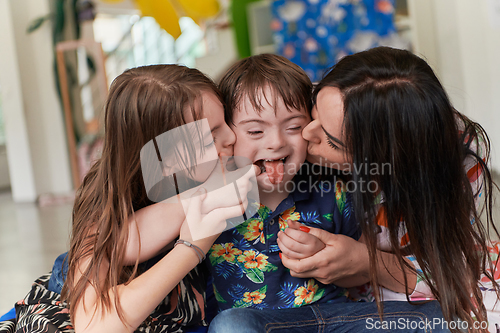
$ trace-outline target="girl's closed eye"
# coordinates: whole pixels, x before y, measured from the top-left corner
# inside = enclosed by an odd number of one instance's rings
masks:
[[[206,148],[212,147],[216,142],[216,137],[213,137],[213,140],[204,146]]]

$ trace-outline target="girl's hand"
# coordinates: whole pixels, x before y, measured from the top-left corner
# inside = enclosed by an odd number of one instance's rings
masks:
[[[311,228],[307,227],[296,221],[288,220],[288,228],[278,233],[278,244],[281,250],[282,254],[291,259],[302,259],[310,257],[325,248],[325,244],[317,237],[310,233]]]
[[[227,159],[220,161],[224,167],[224,171],[222,171],[220,162],[205,183],[200,185],[208,191],[207,198],[203,201],[202,208],[202,213],[208,213],[214,209],[232,207],[241,203],[247,205],[248,198],[254,199],[258,202],[258,188],[256,182],[256,178],[260,173],[260,168],[254,165],[250,165],[233,171],[227,171]]]
[[[329,284],[334,283],[342,287],[351,287],[359,285],[369,281],[369,265],[368,250],[366,245],[347,236],[338,234],[333,234],[324,230],[311,227],[308,236],[314,236],[325,245],[323,249],[309,257],[301,258],[296,258],[296,251],[289,251],[288,247],[282,254],[282,261],[284,266],[290,269],[290,275],[302,278],[314,278],[324,284]],[[284,244],[284,236],[281,235],[280,243]]]
[[[199,188],[192,196],[189,200],[183,200],[182,203],[184,207],[186,217],[181,227],[179,238],[187,241],[198,246],[206,253],[209,249],[220,233],[225,228],[223,226],[220,232],[216,232],[221,228],[222,220],[213,220],[213,215],[209,217],[207,214],[202,214],[201,209],[202,203],[206,198],[207,194],[205,188]],[[208,233],[211,237],[198,238],[191,236],[198,231],[205,234]]]
[[[207,214],[202,212],[203,201],[208,197],[205,188],[201,188],[191,196],[190,200],[183,200],[182,203],[185,210],[186,218],[183,223],[180,230],[180,238],[198,246],[206,253],[207,253],[213,243],[222,231],[226,230],[227,224],[226,219],[232,218],[237,216],[241,216],[243,211],[247,208],[246,204],[241,204],[237,202],[233,206],[214,209]]]

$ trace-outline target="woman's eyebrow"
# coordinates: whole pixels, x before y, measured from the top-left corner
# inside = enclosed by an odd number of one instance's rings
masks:
[[[323,126],[321,126],[321,127],[326,135],[327,135],[328,138],[336,143],[337,143],[343,147],[345,147],[344,143],[340,140],[337,138],[333,136],[325,130]]]

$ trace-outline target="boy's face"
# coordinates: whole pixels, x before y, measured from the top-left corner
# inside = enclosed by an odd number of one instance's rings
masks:
[[[280,189],[292,189],[291,185],[286,185],[295,175],[306,158],[307,150],[307,141],[302,138],[302,130],[310,121],[310,116],[305,110],[287,109],[280,97],[275,110],[267,101],[263,94],[260,99],[263,107],[260,113],[255,110],[247,97],[234,112],[232,128],[236,135],[236,142],[234,146],[234,155],[248,158],[263,171],[257,178],[259,189],[268,192]],[[264,89],[267,99],[272,103],[274,98],[269,89]]]

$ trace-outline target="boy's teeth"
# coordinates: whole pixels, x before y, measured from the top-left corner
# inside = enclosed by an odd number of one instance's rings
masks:
[[[280,159],[265,159],[259,160],[254,163],[256,165],[260,168],[262,174],[263,173],[269,172],[268,171],[266,167],[266,163],[269,163],[269,169],[272,173],[278,170],[278,172],[282,169],[285,161],[287,157],[284,157]],[[276,164],[281,165],[281,167],[277,168],[276,169]],[[279,174],[276,179],[280,179]]]

